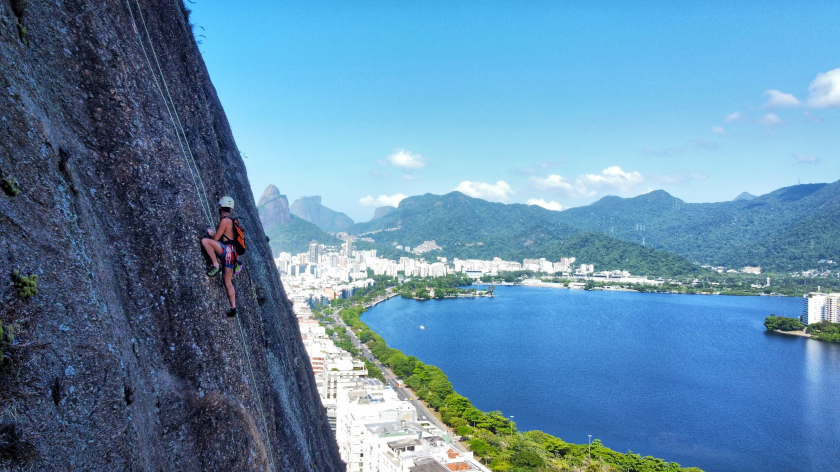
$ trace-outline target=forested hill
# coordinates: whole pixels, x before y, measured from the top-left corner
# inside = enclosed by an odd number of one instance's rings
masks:
[[[840,257],[840,203],[835,203],[793,223],[759,240],[723,253],[720,259],[722,263],[730,265],[757,265],[770,272],[786,272],[817,268],[827,268],[836,269],[838,265],[830,264],[826,261],[837,261]]]
[[[691,260],[714,264],[725,264],[733,268],[754,265],[783,270],[798,270],[816,268],[820,259],[839,259],[840,253],[825,242],[837,239],[840,235],[836,224],[817,222],[819,215],[840,203],[840,181],[829,184],[806,184],[783,188],[749,200],[741,199],[729,202],[692,204],[684,202],[660,190],[633,198],[606,197],[588,206],[570,209],[557,214],[557,220],[585,230],[596,231],[628,241],[641,243],[643,239],[647,246],[680,254]],[[790,252],[785,248],[788,243],[792,244]],[[756,246],[761,241],[766,247]]]
[[[404,199],[397,210],[366,223],[357,224],[350,230],[353,234],[371,237],[380,245],[397,244],[415,246],[427,240],[435,240],[443,249],[439,254],[451,257],[491,259],[495,257],[519,261],[525,258],[545,258],[555,261],[563,257],[576,257],[579,263],[595,264],[597,270],[625,269],[635,274],[654,275],[676,275],[697,273],[699,268],[682,257],[655,250],[593,232],[585,232],[573,226],[558,221],[557,213],[535,206],[517,204],[507,205],[469,197],[458,191],[441,196],[429,194]]]

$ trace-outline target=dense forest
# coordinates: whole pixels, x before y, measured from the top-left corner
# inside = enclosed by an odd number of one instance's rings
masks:
[[[805,184],[782,188],[754,199],[714,203],[687,203],[660,190],[632,198],[606,197],[588,206],[569,209],[560,213],[557,220],[583,229],[596,231],[632,242],[641,242],[643,237],[648,246],[683,255],[692,261],[732,267],[758,266],[775,271],[804,270],[818,268],[820,260],[840,258],[837,242],[840,232],[836,217],[840,200],[840,181],[830,184]]]

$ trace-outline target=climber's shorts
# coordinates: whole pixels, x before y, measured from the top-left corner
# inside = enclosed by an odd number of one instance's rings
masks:
[[[221,244],[222,250],[223,251],[221,256],[225,263],[225,267],[233,269],[235,267],[237,260],[237,255],[234,246],[231,244],[227,245]]]

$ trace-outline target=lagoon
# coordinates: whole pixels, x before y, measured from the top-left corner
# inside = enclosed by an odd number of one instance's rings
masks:
[[[765,332],[762,322],[767,315],[798,316],[803,302],[798,298],[712,296],[566,290],[515,286],[497,286],[495,298],[433,300],[424,302],[399,298],[374,306],[361,318],[393,347],[443,369],[458,393],[468,397],[477,408],[513,416],[519,430],[540,429],[572,443],[586,443],[588,433],[616,451],[650,455],[712,472],[840,470],[840,422],[835,411],[840,397],[840,346],[793,336]]]

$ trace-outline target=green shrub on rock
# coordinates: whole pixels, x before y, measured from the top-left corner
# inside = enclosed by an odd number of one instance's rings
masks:
[[[18,270],[15,270],[12,274],[12,279],[14,286],[17,290],[20,297],[25,298],[30,298],[34,296],[38,293],[38,275],[34,274],[30,274],[29,276],[22,276]]]
[[[19,196],[20,192],[17,181],[14,177],[10,176],[4,176],[0,181],[0,186],[7,195],[12,197]]]

